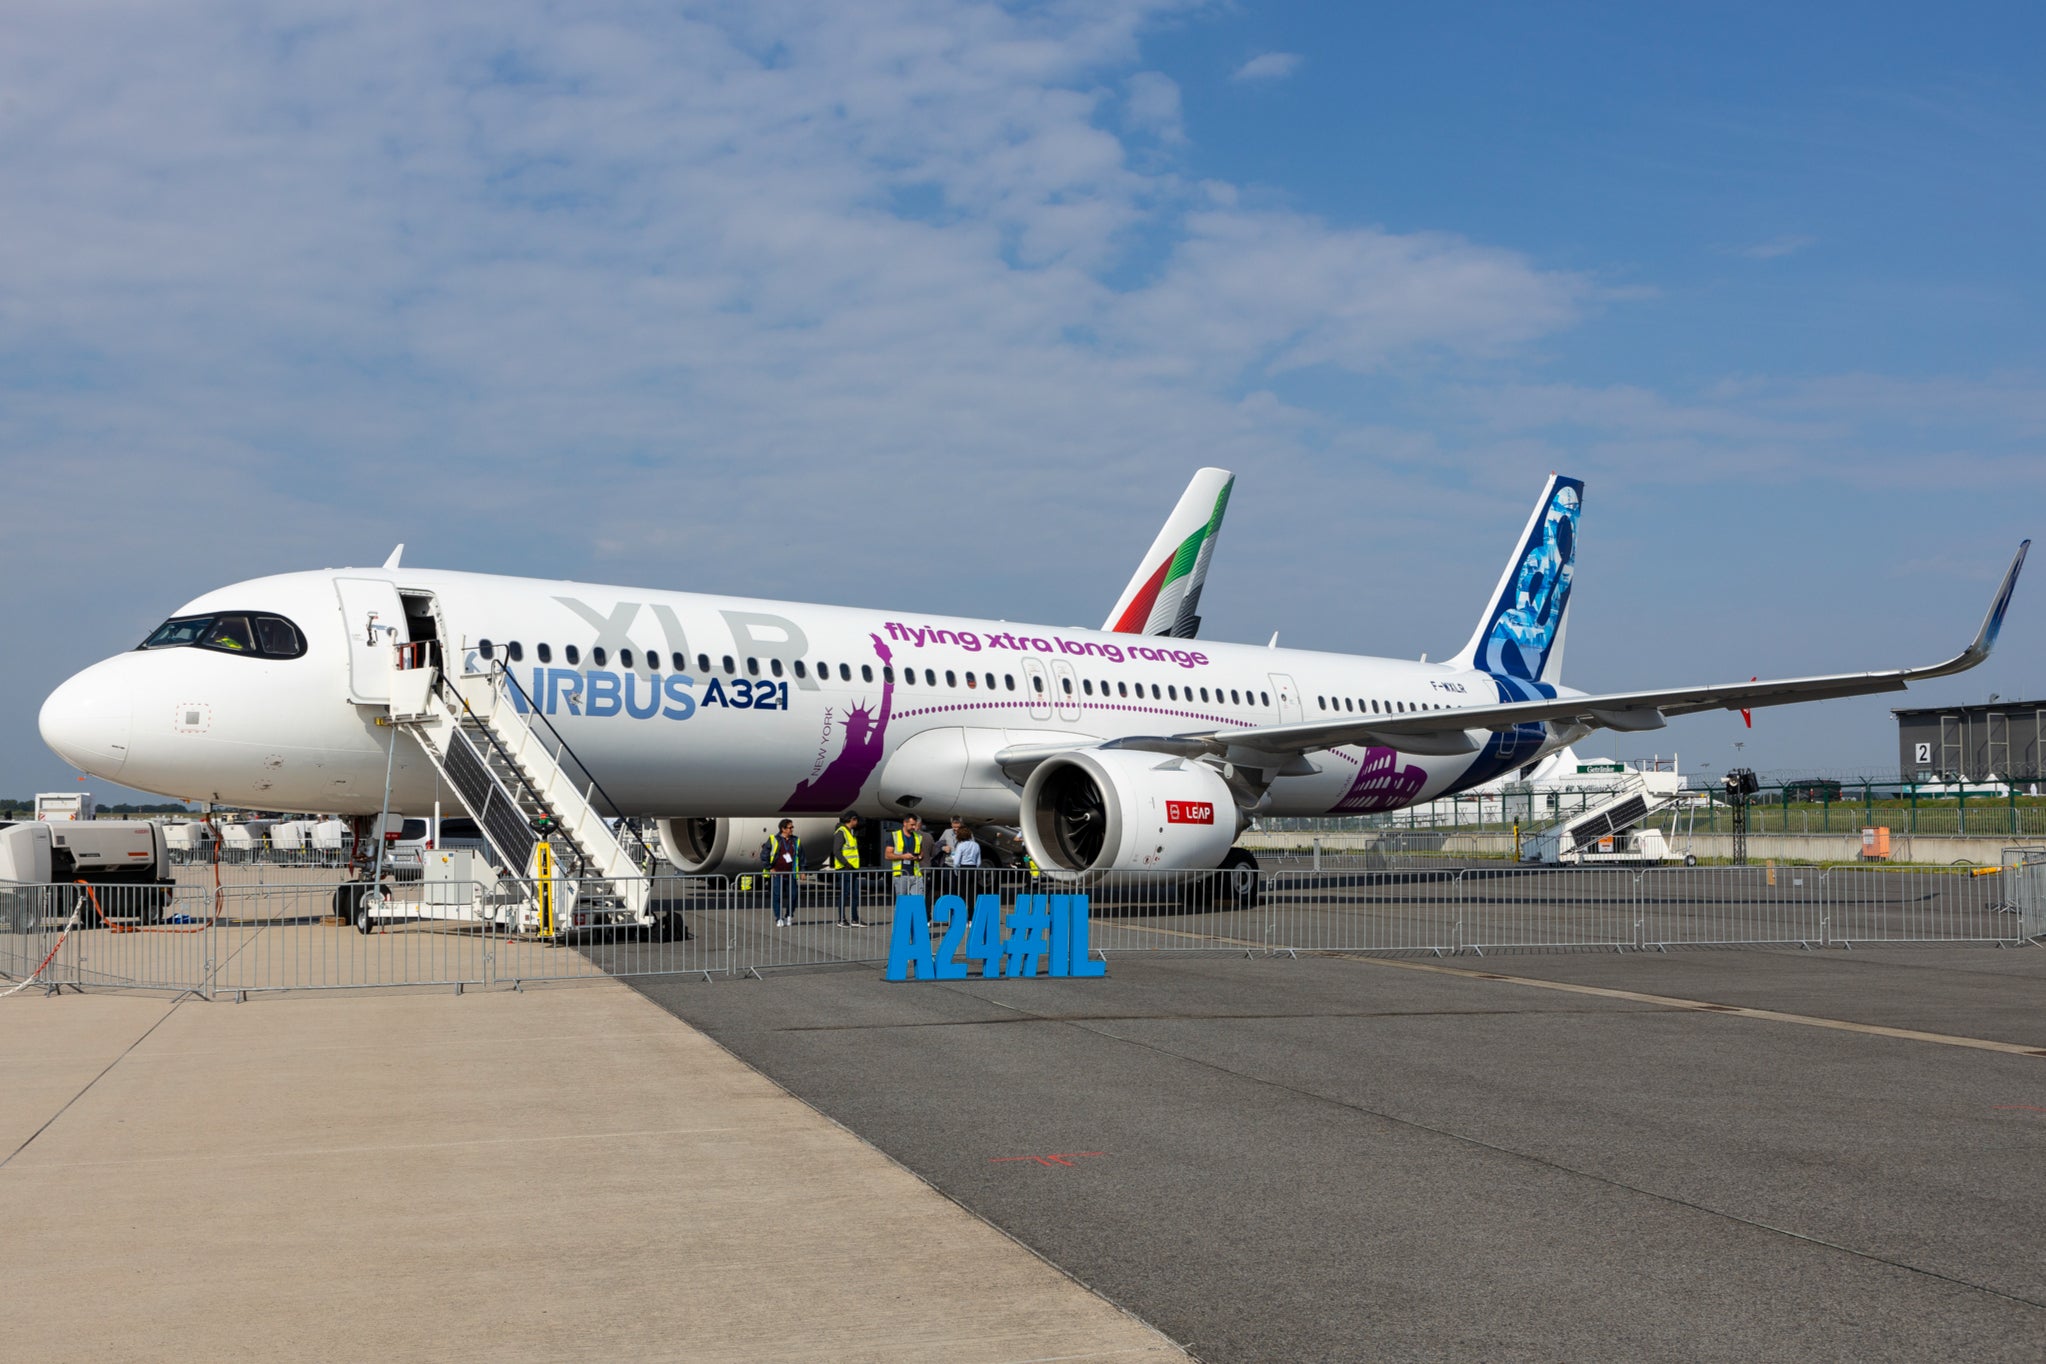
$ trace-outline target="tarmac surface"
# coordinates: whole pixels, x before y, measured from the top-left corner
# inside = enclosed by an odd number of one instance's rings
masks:
[[[23,1360],[742,1360],[1000,1362],[1064,1359],[1164,1364],[1182,1352],[621,985],[596,981],[532,991],[295,993],[244,1004],[101,992],[0,1000],[1,1357]]]
[[[2040,1359],[2046,1336],[2046,950],[1918,947],[1873,950],[1522,954],[1441,961],[1351,957],[1114,956],[1108,979],[885,984],[871,965],[711,983],[641,979],[634,986],[1053,1263],[1211,1361],[1406,1359]],[[950,1264],[945,1282],[972,1280],[978,1266]]]
[[[557,946],[420,922],[365,935],[327,924],[328,888],[258,867],[222,897],[208,932],[81,933],[58,964],[88,986],[207,981],[216,993],[284,991],[250,1006],[97,992],[0,1006],[0,1210],[13,1234],[10,1347],[130,1358],[172,1353],[413,1357],[900,1358],[1178,1357],[1167,1336],[1209,1361],[1399,1359],[2035,1359],[2045,1356],[2046,950],[1979,946],[1385,955],[1433,943],[1800,941],[2013,935],[2028,928],[1993,877],[1707,868],[1643,883],[1611,873],[1365,875],[1276,882],[1260,907],[1187,914],[1172,903],[1104,903],[1094,942],[1113,949],[1108,979],[884,983],[887,929],[836,930],[821,882],[792,929],[774,929],[759,897],[686,904],[696,935],[676,943],[615,934]],[[1269,943],[1375,950],[1373,957],[1156,952]],[[468,982],[471,993],[308,992],[305,987]],[[571,975],[590,985],[514,994],[480,987]],[[121,1286],[81,1314],[77,1282]]]

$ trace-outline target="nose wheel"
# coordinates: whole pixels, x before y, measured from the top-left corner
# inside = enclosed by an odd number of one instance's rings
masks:
[[[375,930],[375,916],[383,911],[387,899],[376,886],[366,882],[348,882],[336,887],[333,899],[333,911],[336,918],[356,928],[359,933],[368,934]]]

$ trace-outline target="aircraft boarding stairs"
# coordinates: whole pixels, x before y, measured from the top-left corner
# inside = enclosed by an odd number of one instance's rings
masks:
[[[1662,831],[1650,822],[1684,799],[1683,778],[1675,772],[1630,771],[1600,800],[1530,835],[1522,844],[1522,861],[1549,863],[1590,864],[1605,862],[1658,862],[1678,859]],[[1684,854],[1681,860],[1695,860]]]
[[[546,836],[555,871],[549,882],[553,929],[653,924],[650,851],[622,824],[615,833],[592,801],[603,795],[601,787],[501,666],[455,678],[427,659],[402,659],[392,676],[390,721],[415,739],[481,831],[504,880],[490,873],[478,916],[527,930],[543,928],[537,822],[550,819],[555,827]]]

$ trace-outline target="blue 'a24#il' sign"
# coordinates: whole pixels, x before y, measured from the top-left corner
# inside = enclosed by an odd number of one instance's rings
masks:
[[[956,895],[939,896],[927,915],[924,895],[897,895],[886,980],[952,980],[968,978],[970,962],[980,962],[982,978],[1038,977],[1042,957],[1049,977],[1105,977],[1106,962],[1090,960],[1088,947],[1089,903],[1086,894],[1019,895],[1005,917],[999,896],[988,894],[976,896],[970,917],[964,899]]]

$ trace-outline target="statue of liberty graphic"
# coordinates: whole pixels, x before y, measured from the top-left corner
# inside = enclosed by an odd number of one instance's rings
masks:
[[[889,678],[888,666],[892,661],[892,655],[880,635],[869,635],[883,667],[882,699],[878,716],[863,704],[848,711],[843,727],[845,740],[839,752],[816,777],[801,782],[780,808],[789,813],[836,813],[852,806],[884,755],[886,733],[892,709],[893,682]]]

